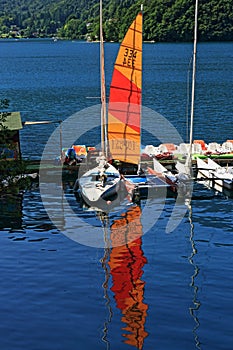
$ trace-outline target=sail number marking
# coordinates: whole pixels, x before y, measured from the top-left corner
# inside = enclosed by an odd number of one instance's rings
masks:
[[[124,56],[123,61],[123,66],[126,66],[131,68],[135,68],[135,63],[137,56],[137,51],[133,49],[125,48]]]
[[[111,148],[114,150],[121,150],[126,149],[130,151],[135,151],[136,149],[136,142],[131,140],[111,140]]]

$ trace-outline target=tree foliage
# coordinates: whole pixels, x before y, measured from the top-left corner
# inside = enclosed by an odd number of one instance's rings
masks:
[[[20,159],[16,160],[8,160],[7,157],[8,152],[15,151],[15,145],[8,142],[12,135],[12,131],[7,128],[5,124],[6,120],[9,115],[8,109],[9,107],[9,100],[3,98],[0,102],[0,194],[11,193],[19,193],[20,189],[25,189],[29,186],[30,182],[29,178],[25,176],[26,168],[26,162]]]
[[[0,36],[5,37],[40,37],[57,36],[68,39],[98,39],[99,33],[99,0],[21,0],[5,0],[0,2]],[[167,41],[191,41],[193,36],[194,12],[195,0],[144,0],[144,40]],[[233,40],[233,9],[232,0],[199,0],[199,14],[198,18],[199,40]],[[118,41],[122,39],[129,25],[140,8],[141,0],[103,0],[103,23],[105,40],[112,41]]]

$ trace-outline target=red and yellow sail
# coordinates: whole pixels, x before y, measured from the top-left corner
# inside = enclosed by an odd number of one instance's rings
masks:
[[[142,13],[139,13],[129,28],[121,44],[115,64],[110,89],[108,113],[108,134],[109,156],[110,158],[134,164],[138,164],[140,160],[141,128],[141,107],[142,85]]]

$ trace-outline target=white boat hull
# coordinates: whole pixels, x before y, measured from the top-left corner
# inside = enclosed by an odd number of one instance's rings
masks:
[[[107,168],[103,171],[98,166],[88,171],[82,176],[78,180],[79,190],[82,198],[88,206],[102,207],[106,205],[112,204],[112,202],[124,192],[124,184],[122,180],[118,171],[111,165],[107,163]],[[105,180],[101,178],[104,174]]]

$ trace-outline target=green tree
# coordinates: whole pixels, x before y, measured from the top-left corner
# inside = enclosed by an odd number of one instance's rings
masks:
[[[104,37],[106,41],[118,41],[119,39],[118,32],[119,34],[119,28],[117,20],[113,19],[109,19],[109,20],[105,22],[103,27],[104,31]]]
[[[0,3],[0,35],[4,37],[10,35],[12,25],[16,25],[24,36],[31,36],[36,33],[49,36],[56,35],[57,31],[63,37],[70,39],[78,38],[83,39],[88,29],[88,35],[94,38],[99,35],[96,30],[99,19],[99,0],[24,0],[5,0]],[[169,41],[189,41],[193,39],[194,10],[195,0],[144,0],[144,40]],[[199,2],[198,21],[198,32],[199,40],[232,40],[233,26],[233,5],[232,0],[203,0]],[[103,21],[106,40],[122,40],[126,31],[136,14],[140,10],[141,0],[103,0]],[[69,23],[71,19],[80,20],[75,26],[73,22]],[[92,23],[92,27],[87,27],[88,23]]]
[[[65,38],[75,39],[79,38],[85,34],[86,34],[87,30],[86,31],[86,26],[81,20],[73,18],[72,18],[68,20],[68,21],[65,25],[62,33]]]
[[[0,195],[3,193],[18,193],[22,189],[26,189],[30,183],[29,178],[25,176],[26,169],[26,165],[24,161],[20,159],[18,160],[8,160],[7,157],[8,152],[15,152],[15,146],[11,143],[8,142],[13,132],[6,127],[5,123],[10,113],[6,110],[9,108],[9,100],[4,99],[0,101]]]

